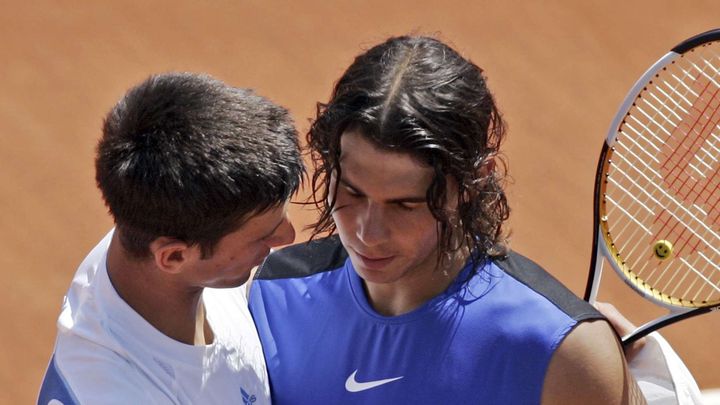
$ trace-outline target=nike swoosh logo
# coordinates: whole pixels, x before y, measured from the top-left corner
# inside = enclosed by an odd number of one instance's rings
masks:
[[[403,378],[403,376],[398,377],[379,380],[364,382],[357,382],[355,378],[358,370],[355,370],[347,379],[345,383],[345,387],[347,391],[352,392],[359,392],[374,388],[383,385]]]

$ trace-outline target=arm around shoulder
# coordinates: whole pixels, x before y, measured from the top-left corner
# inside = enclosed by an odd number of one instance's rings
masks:
[[[544,382],[542,400],[543,404],[581,403],[585,405],[598,404],[642,404],[646,403],[634,379],[630,374],[619,343],[609,324],[604,321],[580,322],[568,335],[555,352],[548,368]]]

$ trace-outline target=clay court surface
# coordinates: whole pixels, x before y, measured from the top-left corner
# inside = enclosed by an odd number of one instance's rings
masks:
[[[33,403],[54,342],[55,322],[66,289],[79,261],[112,225],[94,185],[93,152],[103,116],[125,90],[152,73],[173,70],[207,72],[233,85],[253,88],[291,110],[301,133],[305,132],[317,101],[326,100],[334,83],[355,54],[391,35],[410,32],[436,33],[484,68],[510,129],[505,151],[513,181],[509,190],[512,207],[512,247],[539,262],[579,295],[583,292],[591,245],[592,186],[597,155],[611,118],[630,87],[645,69],[680,40],[719,25],[720,5],[716,0],[694,1],[588,2],[568,1],[518,2],[492,1],[473,2],[385,1],[347,2],[332,7],[321,1],[294,2],[228,1],[198,2],[173,0],[124,4],[36,1],[4,5],[0,18],[0,262],[5,290],[0,300],[3,324],[0,330],[0,404]],[[669,327],[663,333],[677,349],[703,388],[720,387],[720,315],[712,314]],[[606,274],[602,299],[616,303],[634,322],[641,322],[659,311],[641,301],[611,273]],[[313,218],[313,211],[296,208],[292,215],[299,229]]]

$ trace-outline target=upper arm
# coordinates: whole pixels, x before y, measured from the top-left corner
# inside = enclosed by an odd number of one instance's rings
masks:
[[[552,358],[544,381],[542,399],[542,404],[581,403],[585,405],[600,404],[645,404],[644,400],[635,381],[629,372],[618,341],[609,325],[604,321],[580,322],[568,335],[555,352]]]

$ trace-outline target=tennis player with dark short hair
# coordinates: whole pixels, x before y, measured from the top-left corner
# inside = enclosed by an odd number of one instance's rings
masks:
[[[59,317],[56,344],[37,403],[90,404],[270,404],[267,375],[260,343],[247,306],[244,284],[272,247],[293,242],[295,233],[286,215],[287,201],[297,190],[304,171],[295,128],[287,111],[250,91],[231,87],[206,75],[172,73],[153,76],[129,91],[107,115],[96,158],[96,179],[116,226],[90,253],[76,272]]]
[[[575,296],[536,264],[506,247],[502,225],[510,213],[503,188],[505,166],[499,152],[506,128],[480,68],[437,39],[397,36],[359,55],[336,84],[329,102],[321,105],[307,138],[315,165],[313,189],[321,214],[314,228],[316,235],[326,232],[334,235],[287,248],[270,256],[261,268],[251,291],[250,306],[262,341],[270,377],[273,401],[278,404],[440,404],[619,404],[644,402],[634,379],[629,375],[621,348],[608,322],[591,306]]]

